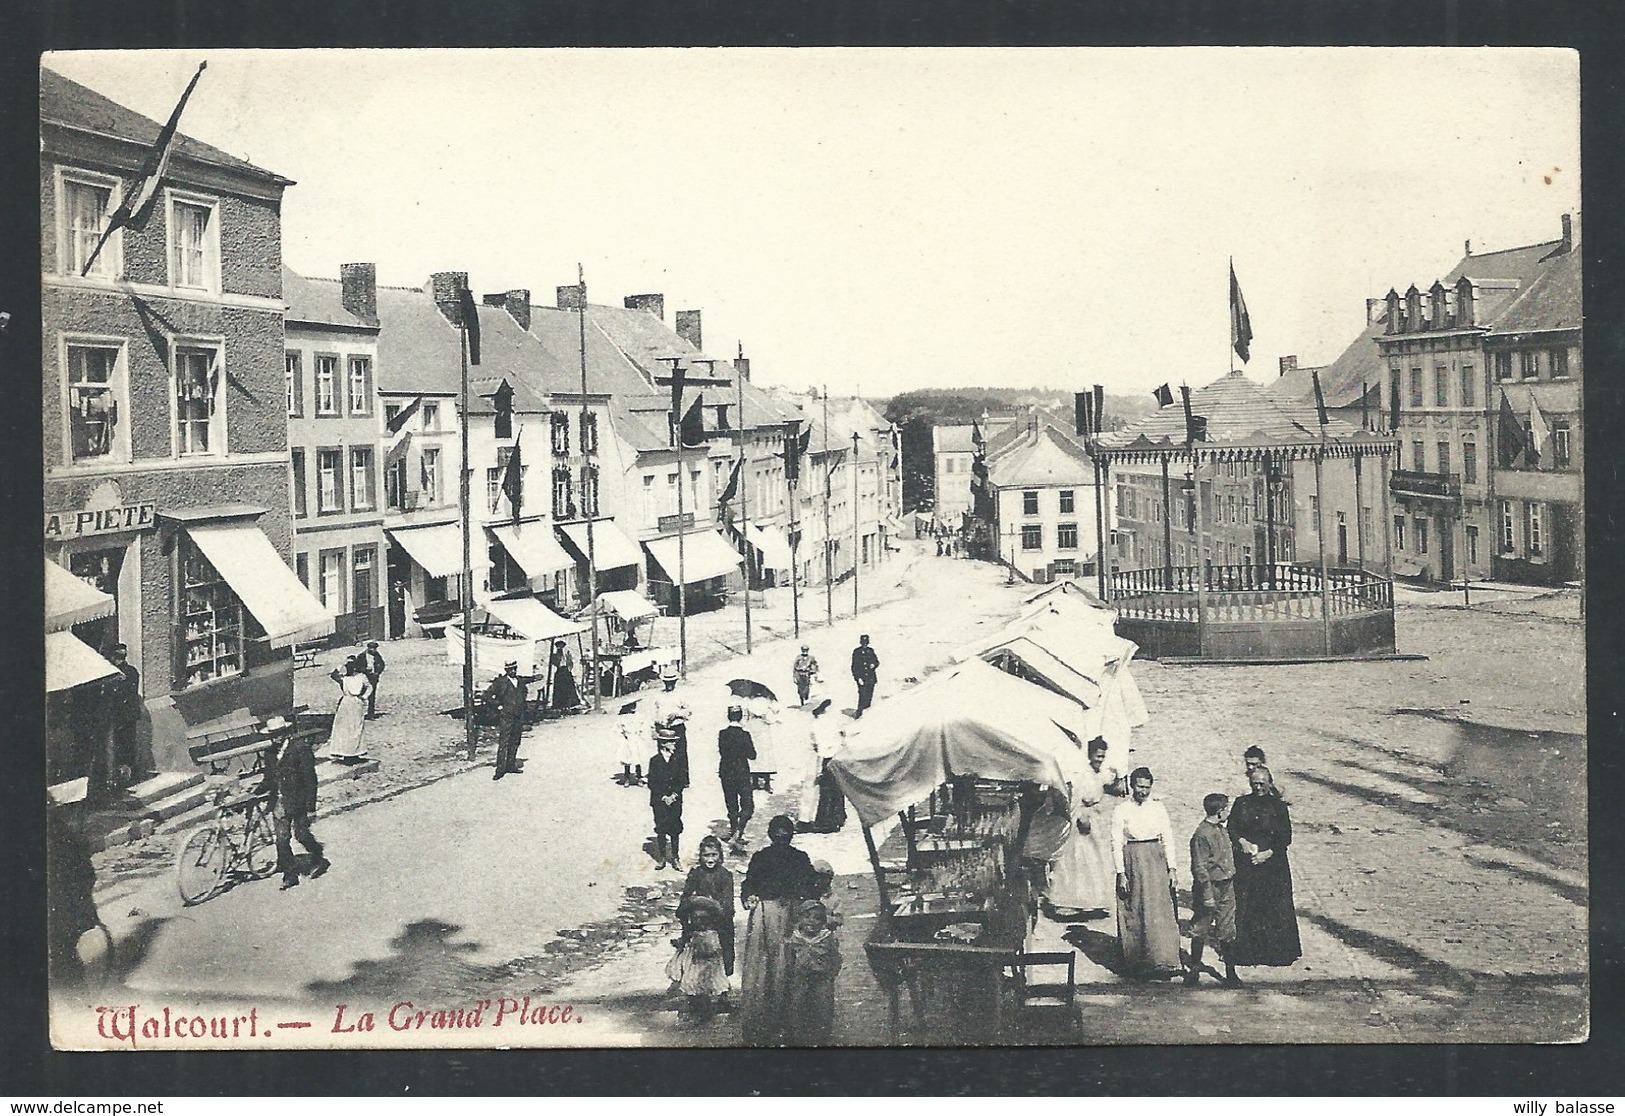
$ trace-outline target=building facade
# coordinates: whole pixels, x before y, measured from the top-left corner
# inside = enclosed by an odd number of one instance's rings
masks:
[[[1095,571],[1100,552],[1094,464],[1081,443],[1042,416],[1033,415],[989,444],[986,465],[990,497],[983,504],[993,514],[989,533],[998,557],[1031,581],[1043,582]]]
[[[970,425],[935,426],[932,431],[935,487],[935,515],[938,523],[956,529],[965,514],[973,510],[971,487],[972,467],[977,453],[976,428]]]

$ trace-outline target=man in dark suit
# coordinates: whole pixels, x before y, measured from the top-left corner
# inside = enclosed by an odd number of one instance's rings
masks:
[[[145,772],[145,765],[139,764],[137,752],[137,734],[143,706],[139,672],[127,661],[127,645],[117,644],[111,648],[108,658],[120,673],[108,679],[104,686],[111,726],[113,758],[111,776],[116,785],[123,787]]]
[[[739,705],[733,705],[727,710],[728,725],[718,733],[719,776],[731,827],[728,841],[733,842],[743,839],[746,827],[754,811],[750,763],[757,755],[751,734],[742,726],[743,711]]]
[[[376,641],[368,641],[365,649],[359,656],[363,672],[369,683],[367,719],[375,719],[377,715],[376,708],[376,699],[380,678],[387,665]]]
[[[310,876],[317,879],[331,867],[321,844],[310,831],[310,820],[316,808],[317,784],[314,755],[308,738],[290,735],[274,754],[265,783],[269,789],[277,851],[277,869],[282,875],[282,891],[299,885],[299,869],[292,850],[292,838],[296,839],[316,860]]]
[[[517,762],[517,752],[524,725],[528,686],[533,679],[519,674],[517,661],[507,661],[504,670],[487,688],[483,697],[496,708],[498,717],[499,741],[493,780],[499,780],[506,774],[522,774]]]
[[[852,651],[851,664],[851,671],[858,688],[858,696],[856,716],[861,717],[864,710],[871,705],[876,684],[879,661],[877,654],[870,645],[870,637],[866,634],[860,636],[860,644]]]

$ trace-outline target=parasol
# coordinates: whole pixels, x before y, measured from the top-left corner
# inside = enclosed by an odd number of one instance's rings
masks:
[[[730,681],[727,686],[733,696],[741,698],[764,698],[771,701],[778,701],[775,692],[764,684],[750,679],[739,678]]]

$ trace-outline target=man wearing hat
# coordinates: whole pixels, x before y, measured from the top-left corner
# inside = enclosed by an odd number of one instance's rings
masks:
[[[359,656],[363,672],[369,683],[367,719],[377,718],[376,699],[380,677],[386,668],[386,662],[379,650],[377,641],[368,641],[365,649]]]
[[[121,786],[128,784],[137,774],[143,774],[146,767],[137,761],[137,732],[143,707],[139,672],[128,661],[127,645],[120,643],[110,649],[108,659],[120,673],[108,679],[104,686],[111,726],[113,757],[109,781]]]
[[[754,812],[754,806],[750,764],[757,756],[752,736],[742,725],[743,712],[741,706],[734,704],[727,709],[728,725],[718,733],[719,776],[731,827],[728,840],[733,843],[743,840],[746,827]]]
[[[524,724],[528,685],[532,679],[519,675],[519,662],[511,660],[504,663],[504,672],[490,684],[484,694],[484,700],[496,707],[498,717],[499,741],[493,780],[499,780],[506,774],[523,773],[517,763],[517,753]]]
[[[865,634],[860,636],[860,645],[853,650],[851,658],[851,673],[857,685],[858,697],[855,716],[861,717],[863,713],[872,703],[879,663],[878,655],[870,645],[870,637]]]
[[[809,697],[812,681],[818,670],[817,660],[810,652],[809,646],[804,644],[800,649],[800,653],[793,664],[792,673],[800,704],[804,706]]]
[[[310,820],[316,809],[318,783],[312,746],[308,737],[290,733],[273,755],[265,781],[269,793],[277,851],[277,869],[282,875],[282,891],[299,885],[299,867],[292,850],[292,841],[295,837],[316,860],[310,874],[314,878],[324,875],[331,865],[324,855],[322,845],[311,832]]]

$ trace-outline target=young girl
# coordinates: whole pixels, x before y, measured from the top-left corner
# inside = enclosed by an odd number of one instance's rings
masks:
[[[842,903],[835,889],[835,876],[833,868],[826,859],[814,860],[813,865],[816,881],[814,898],[825,907],[825,924],[832,929],[839,929],[844,920]]]
[[[679,915],[685,931],[678,951],[667,965],[666,974],[687,998],[687,1011],[699,1018],[708,1018],[713,1010],[712,996],[725,996],[730,987],[725,972],[719,925],[725,917],[721,908],[714,900],[702,895],[684,897],[679,906]]]
[[[682,919],[682,902],[696,896],[708,898],[717,904],[723,916],[716,928],[719,936],[725,975],[732,977],[735,968],[734,913],[736,909],[735,900],[735,883],[732,873],[722,865],[723,847],[720,839],[713,835],[707,835],[699,844],[699,865],[690,870],[685,882],[679,907],[679,918]]]
[[[827,1044],[833,1032],[835,980],[842,964],[835,932],[827,924],[825,907],[820,901],[808,900],[798,905],[795,928],[787,940],[789,957],[785,1043],[796,1046],[815,1046]]]

